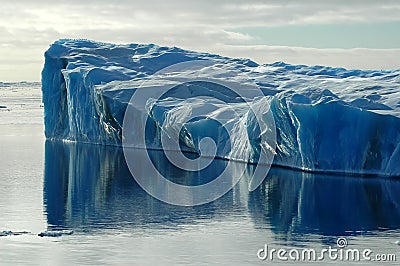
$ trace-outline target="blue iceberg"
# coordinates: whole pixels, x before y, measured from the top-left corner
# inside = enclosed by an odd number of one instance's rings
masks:
[[[141,120],[147,118],[144,140],[147,148],[162,149],[162,136],[177,136],[178,149],[200,155],[214,155],[221,158],[250,162],[257,162],[263,149],[274,149],[275,154],[273,164],[307,171],[388,176],[400,176],[400,70],[351,70],[321,66],[290,65],[282,62],[260,65],[248,59],[230,58],[211,54],[188,51],[173,47],[137,44],[119,45],[82,40],[63,39],[55,42],[45,53],[45,63],[42,73],[42,86],[45,117],[45,134],[48,139],[121,146],[123,141],[123,131],[124,117],[135,91],[145,90],[151,93],[161,86],[169,86],[170,90],[159,98],[144,99],[143,108],[135,109],[130,130],[135,134],[143,131]],[[255,118],[260,110],[265,124],[270,128],[263,107],[267,106],[274,119],[274,144],[269,143]],[[200,62],[208,62],[198,69],[176,68],[167,75],[158,75],[166,68],[188,62]],[[181,83],[181,77],[199,77],[198,81]],[[212,139],[216,145],[204,145],[203,139]],[[236,91],[228,88],[230,83],[240,85]],[[239,96],[241,89],[246,95],[246,100]],[[223,80],[222,85],[207,80]],[[237,115],[233,117],[229,116],[228,108]],[[142,147],[142,143],[133,142],[132,146]],[[188,115],[196,113],[196,117],[188,120]],[[260,93],[252,92],[255,86]]]

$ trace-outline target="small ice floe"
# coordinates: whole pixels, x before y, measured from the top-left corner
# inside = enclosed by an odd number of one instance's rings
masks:
[[[31,232],[23,231],[15,231],[17,232],[9,231],[0,231],[0,237],[7,236],[15,236],[24,234],[28,234]]]
[[[53,230],[55,231],[44,231],[39,233],[38,236],[43,237],[59,237],[63,235],[72,235],[73,233],[73,231],[71,230],[57,230],[59,231]]]
[[[400,240],[398,240],[396,241],[395,242],[396,245],[400,245]]]

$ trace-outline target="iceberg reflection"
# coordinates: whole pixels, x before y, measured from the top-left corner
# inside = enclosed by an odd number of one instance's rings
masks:
[[[396,180],[380,179],[313,174],[296,171],[289,171],[285,169],[273,168],[261,187],[254,193],[250,194],[249,201],[249,209],[257,226],[263,227],[266,223],[270,223],[272,230],[283,235],[300,235],[310,233],[327,236],[349,235],[371,233],[377,230],[394,229],[400,228],[400,182]]]
[[[178,224],[194,223],[199,220],[203,220],[237,213],[237,209],[243,209],[247,200],[242,193],[228,193],[220,199],[214,202],[196,207],[181,207],[170,205],[155,199],[146,193],[134,180],[126,164],[122,148],[99,145],[46,141],[45,152],[44,202],[48,224],[51,229],[61,229],[65,228],[86,230],[108,228],[156,228],[157,226],[174,228]],[[152,160],[162,172],[167,173],[170,179],[178,184],[195,185],[209,180],[213,169],[207,169],[206,174],[203,178],[195,172],[189,172],[180,170],[168,163],[163,153],[156,151],[148,151]],[[218,160],[217,165],[226,164],[225,160]],[[238,192],[241,188],[237,187],[234,191]],[[138,167],[142,167],[138,159]],[[247,187],[243,187],[243,191],[247,191]],[[139,153],[145,150],[138,150]]]
[[[152,229],[161,228],[171,230],[177,229],[180,224],[194,224],[203,221],[250,218],[256,229],[272,231],[279,238],[294,235],[315,234],[325,236],[347,235],[373,233],[380,229],[400,229],[400,182],[396,180],[319,175],[276,168],[272,168],[261,186],[253,192],[248,192],[247,178],[242,178],[235,188],[219,199],[211,203],[194,207],[182,207],[170,205],[157,200],[150,196],[139,187],[131,175],[125,161],[122,148],[85,144],[47,141],[45,147],[44,203],[49,229],[97,230],[106,229],[136,230],[143,233],[143,229]],[[209,175],[205,178],[194,172],[182,172],[168,164],[162,152],[150,152],[153,162],[168,175],[171,181],[189,185],[198,184],[210,179]],[[227,163],[219,159],[216,168]],[[214,169],[209,169],[207,173],[211,173]]]

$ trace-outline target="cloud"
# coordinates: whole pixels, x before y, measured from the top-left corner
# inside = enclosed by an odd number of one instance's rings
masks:
[[[245,46],[235,45],[225,45],[221,46],[216,46],[212,48],[213,52],[232,57],[242,57],[249,58],[259,63],[270,63],[278,61],[282,61],[294,64],[319,65],[324,65],[338,67],[342,67],[350,69],[400,69],[400,49],[368,49],[364,48],[346,49],[324,49],[297,47],[279,46],[253,45]]]
[[[44,41],[49,40],[60,38],[62,35],[58,31],[53,28],[46,28],[42,30],[39,30],[34,27],[21,28],[9,27],[11,28],[0,27],[0,42],[2,45],[2,47],[24,47],[25,49],[29,49],[35,47],[43,45]]]
[[[59,38],[86,38],[109,42],[126,43],[135,42],[177,46],[184,48],[204,51],[217,52],[243,57],[248,56],[260,61],[289,60],[300,63],[315,62],[325,63],[336,62],[341,58],[340,64],[346,65],[346,53],[357,54],[351,59],[355,61],[362,52],[341,50],[335,53],[330,51],[331,56],[326,56],[319,50],[302,50],[298,48],[286,48],[259,46],[254,46],[255,42],[254,37],[234,31],[240,27],[267,27],[285,25],[329,24],[336,23],[400,21],[399,13],[400,5],[398,1],[347,0],[327,1],[308,0],[302,1],[293,0],[285,1],[250,1],[226,0],[218,1],[212,0],[194,1],[174,0],[168,1],[140,0],[136,1],[126,0],[115,1],[109,0],[83,1],[79,0],[59,1],[42,0],[32,1],[23,0],[3,2],[0,14],[0,39],[1,69],[7,69],[7,62],[24,62],[25,58],[38,58],[37,62],[42,62],[43,53],[51,42]],[[371,65],[375,61],[379,66],[384,57],[389,66],[393,65],[391,56],[399,56],[389,51],[385,52],[369,50]],[[7,79],[5,72],[0,72],[0,79]],[[313,56],[312,60],[307,56]]]

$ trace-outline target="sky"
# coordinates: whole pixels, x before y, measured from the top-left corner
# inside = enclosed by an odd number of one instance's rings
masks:
[[[103,0],[90,1],[75,0],[63,1],[37,0],[33,1],[23,0],[6,1],[0,0],[0,81],[40,81],[40,73],[44,63],[44,53],[55,40],[62,38],[82,38],[115,43],[151,43],[235,57],[247,57],[259,63],[270,63],[281,61],[294,64],[321,65],[362,69],[387,69],[400,68],[400,1],[396,0],[377,1],[367,0],[334,0],[330,1],[318,0],[225,1],[211,0],[196,1],[174,0],[167,1]]]

